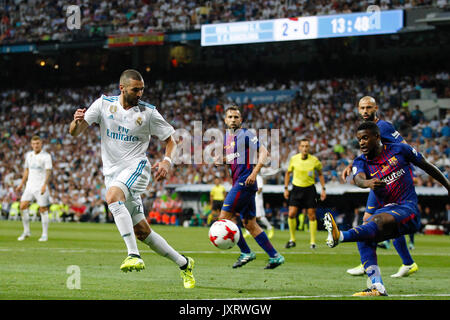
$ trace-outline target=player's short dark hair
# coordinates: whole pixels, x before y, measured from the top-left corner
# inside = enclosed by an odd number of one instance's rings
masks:
[[[238,111],[239,111],[242,116],[242,113],[239,107],[235,105],[230,105],[232,106],[227,107],[225,111],[225,114],[227,114],[227,112],[231,110]]]
[[[124,71],[123,71],[120,77],[120,84],[124,84],[125,83],[129,80],[132,80],[143,81],[143,78],[141,74],[137,71],[133,69],[128,69]]]
[[[373,135],[380,135],[380,131],[379,128],[375,122],[369,121],[365,121],[358,126],[357,131],[366,130],[370,131]]]
[[[37,135],[33,135],[35,136],[32,136],[31,141],[41,140],[40,136]]]

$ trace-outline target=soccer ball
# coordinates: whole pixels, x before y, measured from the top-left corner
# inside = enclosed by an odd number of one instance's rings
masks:
[[[235,246],[235,245],[239,240],[240,234],[238,226],[234,222],[225,219],[221,219],[213,223],[210,228],[209,233],[209,238],[211,243],[215,246],[220,249],[229,249]]]

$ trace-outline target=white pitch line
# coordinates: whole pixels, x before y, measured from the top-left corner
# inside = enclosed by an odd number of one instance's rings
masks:
[[[117,249],[106,249],[84,248],[62,248],[46,247],[42,247],[10,248],[0,248],[0,252],[5,252],[18,251],[23,252],[33,250],[31,251],[42,250],[53,250],[58,251],[62,253],[87,253],[91,252],[98,253],[121,253],[125,250]],[[282,251],[283,255],[354,255],[359,252],[338,252],[330,250],[329,252],[307,251],[292,251],[288,252]],[[195,251],[191,250],[179,250],[184,253],[199,254],[239,254],[239,251],[211,250],[199,250]],[[426,252],[422,253],[414,252],[414,256],[450,256],[450,253],[434,252]],[[377,252],[378,255],[397,255],[396,250],[391,252]],[[141,252],[150,253],[155,253],[151,250],[140,250]],[[265,252],[261,251],[255,251],[256,254],[265,254]]]
[[[244,297],[224,299],[227,300],[272,300],[293,299],[306,299],[329,298],[344,298],[353,297],[350,295],[322,295],[304,296],[298,295],[300,296],[291,295],[293,296],[286,296],[264,297],[252,297],[242,298]],[[450,297],[450,293],[444,293],[442,294],[416,294],[392,295],[387,296],[389,297],[401,298],[428,297]],[[223,299],[210,299],[213,300],[225,300]],[[361,298],[367,298],[366,296]]]

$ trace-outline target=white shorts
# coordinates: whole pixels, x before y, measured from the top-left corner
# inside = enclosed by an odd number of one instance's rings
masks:
[[[141,194],[145,192],[150,180],[151,169],[148,160],[142,160],[117,170],[111,174],[105,177],[106,190],[113,186],[119,187],[124,193],[126,201],[125,202],[125,206],[131,215],[134,225],[141,221],[143,219],[145,219],[144,210],[141,198]]]
[[[36,201],[37,204],[41,207],[48,207],[50,204],[50,195],[48,185],[44,194],[41,194],[41,188],[34,188],[26,187],[20,201],[23,202],[29,202]]]
[[[264,206],[263,199],[262,195],[260,195],[256,194],[255,199],[256,213],[256,217],[264,217],[265,215],[265,211]]]

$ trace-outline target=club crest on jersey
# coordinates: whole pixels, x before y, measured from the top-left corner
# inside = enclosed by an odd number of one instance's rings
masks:
[[[109,111],[112,113],[118,112],[117,111],[117,106],[115,105],[110,105]]]
[[[135,121],[138,126],[141,126],[143,122],[142,118],[140,117],[141,116],[137,117],[136,121]]]
[[[388,161],[391,166],[394,166],[398,164],[398,161],[395,156],[393,157],[391,157]]]

